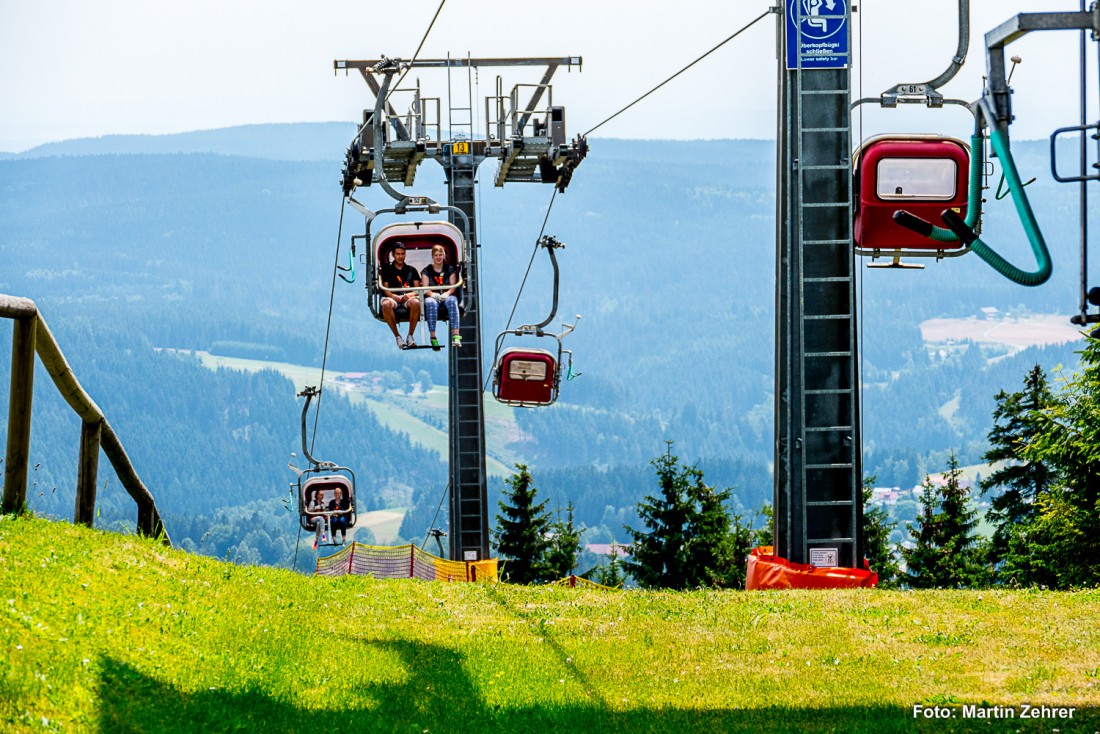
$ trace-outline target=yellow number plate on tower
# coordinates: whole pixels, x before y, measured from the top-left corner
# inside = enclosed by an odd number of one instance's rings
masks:
[[[454,142],[452,150],[453,154],[458,155],[470,154],[470,142]]]

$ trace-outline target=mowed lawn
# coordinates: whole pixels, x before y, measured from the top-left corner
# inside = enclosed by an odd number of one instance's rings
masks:
[[[240,567],[166,548],[150,541],[35,519],[4,517],[0,525],[0,731],[177,732],[242,731],[285,732],[685,732],[1096,731],[1100,724],[1084,707],[1100,704],[1100,591],[1064,593],[1029,591],[640,592],[343,578],[320,579],[262,567]],[[1041,704],[1078,707],[1074,720],[1044,721],[962,719],[960,703],[992,705]],[[913,704],[945,705],[952,719],[913,718]]]

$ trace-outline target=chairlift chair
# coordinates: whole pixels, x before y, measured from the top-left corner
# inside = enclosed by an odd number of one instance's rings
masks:
[[[544,236],[538,244],[547,249],[553,266],[553,303],[550,315],[540,323],[501,332],[497,337],[492,375],[493,396],[497,401],[516,407],[538,407],[552,405],[558,397],[562,374],[563,356],[568,358],[567,379],[572,379],[572,352],[563,348],[562,340],[576,328],[577,322],[563,325],[563,330],[557,334],[547,332],[543,329],[554,319],[557,310],[559,273],[554,249],[565,246],[552,236]],[[514,347],[502,349],[505,340],[508,336],[551,338],[556,341],[556,351],[526,347]]]
[[[352,252],[357,241],[370,242],[362,256],[368,274],[365,280],[370,311],[377,320],[385,322],[382,303],[384,297],[381,277],[382,265],[392,263],[392,254],[399,241],[406,249],[406,263],[419,272],[432,262],[431,251],[434,245],[444,246],[447,266],[457,268],[458,276],[457,283],[460,315],[468,310],[463,288],[466,281],[470,255],[468,245],[469,222],[467,215],[458,208],[440,205],[426,197],[405,197],[393,208],[374,211],[368,209],[350,196],[348,202],[365,216],[366,230],[364,234],[352,236]],[[434,216],[444,210],[451,212],[462,225],[461,229],[450,221],[440,219],[404,220],[387,224],[371,238],[372,224],[381,215],[404,216],[423,213]],[[386,288],[389,292],[422,294],[427,291],[440,289],[420,286]],[[396,323],[408,323],[410,310],[403,303],[393,309]],[[446,309],[440,309],[438,316],[440,321],[450,321]],[[426,310],[421,308],[421,320],[426,320]],[[416,348],[430,348],[425,344]]]
[[[306,422],[308,410],[313,397],[320,395],[320,389],[308,386],[297,396],[306,398],[301,421],[302,449],[303,455],[310,464],[304,471],[292,467],[298,476],[296,493],[297,497],[300,527],[307,532],[318,532],[318,546],[339,546],[331,530],[322,541],[320,529],[311,522],[319,513],[308,512],[319,492],[327,508],[327,502],[335,497],[335,490],[339,488],[343,491],[349,502],[348,510],[324,511],[323,515],[330,517],[337,515],[348,515],[347,530],[353,529],[357,522],[355,474],[351,469],[326,461],[319,461],[313,458],[308,448]]]
[[[939,222],[942,212],[947,208],[965,218],[968,205],[968,180],[970,169],[970,150],[968,144],[948,136],[912,135],[878,135],[866,141],[853,156],[855,186],[857,193],[853,233],[857,253],[867,255],[906,255],[947,257],[967,252],[966,243],[936,241],[899,222],[908,220],[899,211],[927,222]]]
[[[551,405],[557,400],[561,376],[561,350],[559,341],[559,352],[557,356],[547,350],[526,348],[511,348],[501,352],[493,371],[493,396],[499,401],[515,407],[531,407]],[[518,330],[504,333],[498,339],[498,343],[507,334],[524,334]]]
[[[431,252],[434,245],[442,245],[446,253],[446,261],[449,266],[458,268],[458,285],[460,289],[465,281],[466,268],[464,238],[457,226],[446,221],[416,221],[392,223],[382,228],[375,237],[372,246],[373,258],[369,268],[371,275],[368,286],[371,312],[379,320],[384,320],[381,305],[382,297],[381,265],[392,262],[392,253],[399,241],[407,249],[406,263],[416,269],[418,273],[432,262]],[[408,323],[409,311],[403,303],[395,307],[395,317],[398,323]],[[413,292],[421,295],[430,288],[422,285],[421,287],[387,288],[390,292],[401,293]],[[441,321],[449,319],[444,308],[438,313]],[[460,311],[465,311],[460,298]]]

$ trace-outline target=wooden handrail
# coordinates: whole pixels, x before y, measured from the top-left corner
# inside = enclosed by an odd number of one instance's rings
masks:
[[[28,299],[0,294],[0,317],[14,320],[11,387],[9,410],[7,455],[5,466],[2,511],[6,513],[20,512],[25,508],[29,457],[31,411],[33,391],[34,357],[36,353],[65,401],[82,420],[74,522],[93,526],[99,450],[107,456],[123,486],[138,506],[137,530],[139,534],[161,538],[166,545],[171,544],[151,493],[138,476],[120,441],[98,406],[80,385],[34,302]]]

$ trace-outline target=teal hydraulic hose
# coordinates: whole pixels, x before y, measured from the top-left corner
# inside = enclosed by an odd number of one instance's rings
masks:
[[[981,217],[982,189],[982,176],[984,164],[984,137],[979,133],[974,133],[971,137],[971,160],[970,164],[967,214],[964,221],[969,228],[974,229]],[[931,233],[926,236],[937,242],[956,242],[960,239],[953,231],[933,225]]]
[[[990,136],[992,147],[1001,162],[1017,212],[1027,234],[1031,248],[1037,262],[1037,269],[1032,272],[1021,270],[1010,263],[977,237],[970,244],[971,250],[1006,278],[1021,285],[1030,286],[1037,286],[1047,281],[1052,273],[1052,264],[1047,246],[1037,223],[1013,159],[1005,133],[997,129],[993,129]]]

